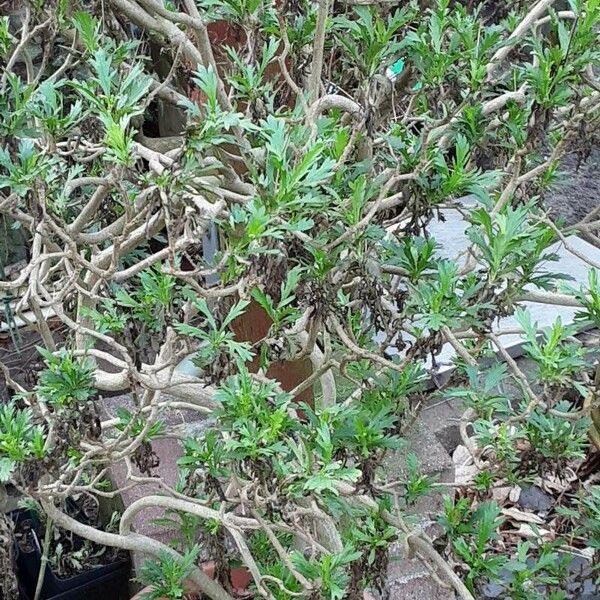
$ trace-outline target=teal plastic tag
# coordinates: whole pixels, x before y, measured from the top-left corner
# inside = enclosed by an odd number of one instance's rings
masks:
[[[404,69],[404,65],[405,65],[403,58],[399,59],[389,67],[389,69],[396,77],[401,74],[401,73]]]

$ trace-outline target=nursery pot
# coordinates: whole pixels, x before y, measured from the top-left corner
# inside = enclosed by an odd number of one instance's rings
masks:
[[[41,596],[41,600],[106,600],[127,600],[129,596],[130,561],[128,556],[105,565],[94,566],[69,578],[59,578],[53,571],[49,563],[46,564]],[[34,543],[31,549],[20,547],[17,557],[18,578],[23,590],[23,600],[33,599],[41,566],[42,553],[39,545]],[[35,520],[34,514],[27,510],[20,509],[11,513],[12,518],[16,525],[27,519]]]
[[[241,566],[230,568],[230,581],[235,595],[246,595],[248,587],[252,580],[251,576],[246,567]],[[214,579],[215,571],[215,563],[211,561],[202,564],[202,569],[207,576]],[[198,586],[194,582],[187,580],[184,585],[187,594],[200,593]],[[143,600],[144,596],[151,590],[151,585],[139,591],[131,600]]]

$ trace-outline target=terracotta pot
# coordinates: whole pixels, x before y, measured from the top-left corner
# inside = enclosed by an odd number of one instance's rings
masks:
[[[230,575],[232,588],[235,595],[244,596],[252,580],[250,573],[245,567],[241,566],[231,568]],[[202,565],[202,569],[206,575],[212,579],[215,573],[215,566],[214,562],[210,561]],[[184,582],[185,592],[192,595],[194,593],[199,594],[200,590],[194,582],[188,580]],[[131,600],[143,600],[144,594],[149,592],[152,587],[148,586],[139,591]]]
[[[246,341],[254,343],[264,338],[267,334],[272,323],[271,319],[265,311],[253,298],[242,316],[234,320],[230,325],[238,342]],[[290,391],[309,377],[312,373],[312,365],[309,358],[291,361],[287,360],[270,363],[266,376],[278,381],[284,391]],[[299,402],[305,402],[311,406],[315,405],[312,387],[305,390],[294,399]],[[255,356],[251,363],[247,365],[251,373],[259,370],[259,357]]]
[[[230,579],[234,594],[243,595],[246,591],[252,580],[251,574],[245,566],[230,567]],[[213,579],[215,575],[215,563],[211,561],[204,564],[202,568],[206,575]]]

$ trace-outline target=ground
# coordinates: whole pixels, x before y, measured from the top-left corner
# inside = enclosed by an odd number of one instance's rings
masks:
[[[600,147],[594,147],[587,161],[578,166],[577,157],[573,155],[566,157],[561,166],[558,181],[551,192],[545,195],[544,202],[549,208],[553,219],[559,217],[564,219],[566,225],[572,225],[584,218],[588,213],[600,203]]]

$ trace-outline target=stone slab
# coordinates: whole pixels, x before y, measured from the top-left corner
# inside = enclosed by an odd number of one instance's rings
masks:
[[[452,461],[447,452],[437,439],[434,432],[419,418],[406,434],[407,447],[390,453],[386,457],[383,466],[386,476],[389,481],[403,478],[406,473],[406,463],[405,458],[408,452],[413,452],[419,460],[421,473],[428,475],[439,475],[439,482],[448,482],[453,481],[454,474]]]
[[[159,460],[159,465],[153,470],[153,474],[159,477],[170,487],[174,487],[177,483],[179,470],[176,463],[182,454],[182,448],[180,442],[173,438],[160,438],[152,441],[152,448]],[[113,464],[110,470],[110,476],[116,488],[124,488],[121,497],[124,506],[128,507],[140,498],[156,494],[160,495],[164,493],[158,484],[150,483],[143,483],[128,489],[127,471],[126,464],[122,461]],[[136,517],[133,524],[133,529],[138,533],[158,540],[164,543],[168,543],[174,535],[173,529],[157,523],[156,520],[165,516],[165,510],[159,507],[151,507],[140,512]],[[171,426],[194,427],[199,417],[198,413],[194,411],[178,410],[169,410],[167,414],[166,422]],[[127,395],[103,399],[101,409],[104,418],[114,417],[119,407],[131,408],[132,400]],[[136,571],[146,557],[134,552],[132,557]],[[133,474],[137,476],[148,476],[133,466]]]
[[[470,243],[466,234],[469,224],[456,209],[442,209],[437,216],[428,225],[428,233],[436,242],[438,255],[443,258],[456,260],[461,255],[460,264],[464,261],[465,252]],[[582,285],[587,285],[589,265],[565,247],[564,242],[560,241],[550,246],[548,251],[558,255],[558,260],[545,264],[545,271],[566,274],[573,278],[568,284],[577,289]],[[523,302],[522,306],[528,309],[539,328],[550,327],[559,316],[564,324],[572,324],[578,308],[572,307],[532,302]],[[454,368],[455,351],[447,343],[436,358],[435,383],[439,385],[445,382]],[[566,241],[576,252],[593,259],[600,264],[600,249],[576,236],[569,236]],[[523,340],[519,334],[502,335],[501,339],[510,356],[517,357],[522,355]],[[493,331],[520,327],[514,315],[497,320]],[[461,200],[464,206],[472,205],[473,200],[468,197]],[[532,285],[527,289],[540,291]],[[376,341],[382,341],[381,336],[376,336]],[[390,354],[395,350],[390,347]],[[431,361],[426,366],[431,367]]]
[[[462,399],[452,398],[441,400],[437,397],[437,402],[425,404],[421,410],[419,418],[426,423],[427,428],[432,431],[446,452],[451,454],[454,450],[461,442],[459,427],[459,422],[464,410],[464,404]]]
[[[441,586],[432,578],[430,573],[423,563],[417,559],[410,559],[406,557],[402,544],[398,543],[392,546],[386,588],[389,600],[452,600],[456,597],[452,588],[445,588]]]
[[[429,225],[428,232],[439,245],[438,252],[443,258],[454,258],[468,247],[469,243],[466,232],[469,225],[457,210],[445,210],[441,211],[444,220],[433,219]],[[548,262],[543,268],[548,272],[566,274],[574,279],[568,284],[577,289],[582,285],[587,285],[589,265],[566,248],[564,242],[558,241],[547,250],[558,255],[558,261]],[[572,307],[531,302],[522,302],[523,307],[530,311],[533,319],[541,329],[550,326],[560,317],[563,323],[573,324],[577,308]],[[576,251],[595,260],[600,264],[600,249],[574,235],[566,238],[569,245]],[[521,355],[522,337],[517,334],[502,335],[503,343],[513,356]],[[519,327],[518,321],[513,315],[498,320],[495,331]],[[449,363],[454,356],[451,347],[445,346],[440,357],[440,363]],[[528,286],[528,290],[538,290],[533,286]]]

